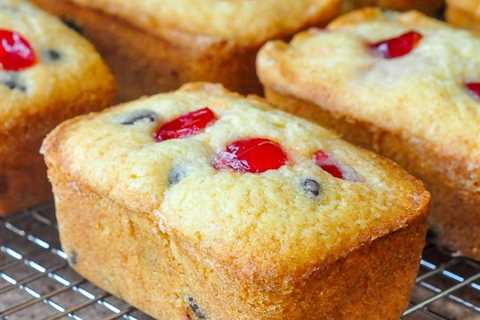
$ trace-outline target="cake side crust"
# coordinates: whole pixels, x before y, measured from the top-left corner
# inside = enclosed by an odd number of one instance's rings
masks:
[[[460,5],[455,1],[448,1],[447,4],[446,16],[446,20],[451,24],[460,27],[469,29],[476,32],[480,32],[480,5],[475,11],[475,8],[466,8]]]
[[[129,101],[142,96],[175,89],[184,83],[191,81],[208,81],[221,83],[229,89],[243,93],[261,93],[261,87],[255,73],[254,66],[257,47],[245,47],[235,46],[230,42],[204,39],[204,37],[184,36],[171,40],[149,33],[118,18],[96,10],[78,5],[66,0],[33,0],[37,5],[50,12],[78,25],[84,34],[96,47],[102,55],[113,72],[118,82],[118,102]]]
[[[6,132],[0,133],[1,144],[0,149],[0,216],[4,216],[15,212],[47,201],[52,197],[51,186],[47,179],[45,163],[40,153],[41,144],[47,133],[63,121],[80,114],[101,110],[109,106],[113,100],[114,91],[110,78],[106,77],[106,84],[111,84],[92,92],[84,92],[74,99],[62,101],[52,104],[45,110],[30,114],[20,119]]]
[[[421,11],[430,15],[434,15],[443,5],[443,0],[432,0],[428,1],[422,0],[345,0],[343,6],[343,11],[345,12],[363,7],[370,6],[379,6],[386,9],[403,11],[408,10],[417,10]]]
[[[328,264],[320,266],[306,277],[290,281],[287,274],[277,282],[295,284],[291,286],[278,287],[269,279],[247,278],[231,269],[231,265],[221,263],[177,235],[163,232],[156,221],[145,213],[132,211],[96,193],[90,188],[68,176],[58,167],[50,166],[49,175],[54,188],[60,234],[63,248],[69,257],[69,262],[78,272],[97,285],[126,300],[142,310],[160,319],[215,319],[219,320],[300,319],[313,320],[319,317],[341,319],[397,319],[408,303],[409,294],[413,284],[424,242],[426,210],[406,227],[355,249],[346,256]]]
[[[471,12],[475,14],[479,14],[480,12],[480,4],[478,1],[474,0],[446,0],[447,4],[447,9],[451,6],[461,9],[467,12]]]

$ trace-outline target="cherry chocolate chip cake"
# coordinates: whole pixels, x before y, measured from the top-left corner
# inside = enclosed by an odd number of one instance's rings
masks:
[[[73,267],[87,279],[159,319],[315,320],[320,319],[397,319],[407,305],[424,243],[426,214],[430,196],[421,183],[391,161],[345,142],[331,132],[305,120],[274,109],[260,98],[243,96],[229,92],[219,85],[197,83],[184,86],[178,91],[145,98],[98,113],[81,116],[63,123],[49,134],[42,147],[53,186],[62,245]]]
[[[266,0],[258,1],[244,0],[240,1],[222,0],[44,0],[32,0],[44,9],[75,22],[80,26],[86,37],[94,43],[112,69],[119,83],[119,101],[128,101],[146,94],[150,94],[177,89],[181,84],[192,81],[207,81],[221,83],[231,90],[244,93],[261,92],[261,86],[255,73],[255,57],[259,48],[269,39],[287,38],[299,31],[314,25],[322,26],[338,15],[341,9],[341,0]]]
[[[55,18],[50,16],[23,0],[0,0],[0,192],[0,216],[48,200],[51,196],[51,188],[46,176],[46,169],[39,152],[41,142],[47,133],[62,121],[79,114],[102,109],[111,103],[113,94],[113,80],[108,70],[90,44]]]
[[[268,43],[261,49],[257,61],[257,69],[269,101],[285,110],[334,129],[350,141],[373,150],[394,160],[425,182],[432,194],[433,208],[429,220],[437,243],[461,254],[480,259],[480,38],[470,32],[455,28],[414,11],[406,13],[383,12],[378,9],[369,8],[350,13],[335,20],[324,30],[313,29],[299,34],[288,44],[278,41]]]

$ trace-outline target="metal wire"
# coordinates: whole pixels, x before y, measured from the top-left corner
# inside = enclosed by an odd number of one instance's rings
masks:
[[[52,205],[44,205],[0,220],[0,320],[23,319],[27,318],[47,320],[68,319],[84,320],[89,319],[102,319],[107,320],[120,319],[137,320],[152,319],[126,303],[95,287],[77,274],[68,266],[65,253],[60,249],[55,218]]]
[[[0,320],[23,319],[41,320],[74,319],[78,320],[95,319],[110,320],[117,319],[142,320],[150,318],[121,300],[96,287],[78,275],[67,265],[65,253],[60,249],[53,206],[49,204],[22,212],[9,218],[0,219]],[[461,257],[452,258],[447,254],[438,252],[432,245],[425,249],[410,306],[404,313],[402,320],[480,319],[480,263]]]

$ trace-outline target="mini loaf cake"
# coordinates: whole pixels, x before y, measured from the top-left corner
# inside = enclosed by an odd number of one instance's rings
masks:
[[[105,107],[111,103],[113,93],[112,78],[108,70],[90,44],[68,28],[63,23],[21,0],[1,0],[0,5],[0,94],[2,98],[0,102],[0,216],[47,200],[51,197],[51,188],[46,175],[46,169],[42,158],[39,153],[40,144],[47,133],[62,121],[76,115]]]
[[[480,32],[480,0],[447,0],[447,6],[446,17],[448,22],[456,26],[470,29],[477,32]]]
[[[336,19],[326,30],[313,29],[297,35],[289,45],[282,42],[270,42],[260,52],[257,66],[260,78],[265,86],[268,100],[286,110],[336,130],[348,140],[376,151],[393,159],[425,182],[433,197],[433,211],[429,218],[433,229],[438,236],[437,242],[467,256],[480,258],[480,49],[480,39],[466,31],[451,28],[446,24],[414,12],[401,14],[373,9],[364,9]]]
[[[395,10],[400,10],[402,11],[415,9],[431,15],[437,15],[441,12],[444,5],[445,0],[343,0],[343,10],[344,12],[356,9],[363,7],[373,6],[377,6],[388,9]]]
[[[339,13],[342,0],[264,0],[260,1],[186,0],[33,0],[45,9],[72,21],[81,27],[86,37],[94,43],[111,67],[119,83],[119,99],[124,102],[140,96],[178,88],[181,84],[190,81],[205,81],[220,82],[232,90],[248,93],[262,91],[255,73],[255,57],[259,47],[269,39],[292,36],[295,32],[312,25],[323,25]]]
[[[218,85],[190,84],[175,92],[146,98],[99,113],[82,116],[66,122],[53,131],[44,142],[43,149],[54,191],[62,245],[74,268],[93,283],[119,296],[158,319],[316,320],[321,319],[398,319],[408,300],[424,242],[426,213],[430,197],[422,184],[390,161],[344,142],[334,134],[305,120],[274,110],[258,98],[247,98],[228,92]]]

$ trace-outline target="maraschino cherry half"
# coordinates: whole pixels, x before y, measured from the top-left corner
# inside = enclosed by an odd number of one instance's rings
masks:
[[[20,71],[28,68],[32,66],[38,61],[34,50],[28,41],[23,36],[16,32],[4,29],[0,29],[0,69],[7,71]]]
[[[480,99],[480,82],[467,82],[469,83],[465,83],[466,88],[479,99]]]
[[[263,138],[249,138],[231,142],[225,149],[225,151],[219,153],[215,159],[214,166],[217,169],[229,168],[238,172],[261,173],[270,170],[278,169],[287,163],[288,158],[286,153],[278,143],[269,139]]]
[[[336,178],[343,179],[344,179],[344,174],[342,170],[336,163],[336,162],[329,154],[322,150],[318,150],[314,155],[314,160],[317,165],[332,176]]]
[[[368,46],[379,56],[386,59],[391,59],[401,57],[409,53],[417,47],[423,36],[419,33],[415,31],[409,31],[397,37],[392,38],[380,41],[374,43],[370,43]]]
[[[216,117],[212,110],[206,107],[182,115],[170,121],[165,123],[158,128],[155,133],[155,138],[157,142],[173,139],[188,137],[197,134],[211,124],[216,121]]]

